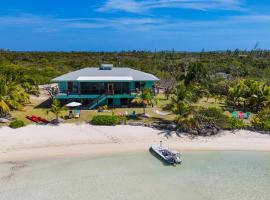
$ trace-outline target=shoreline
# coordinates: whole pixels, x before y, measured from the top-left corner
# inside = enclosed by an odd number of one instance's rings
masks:
[[[132,148],[131,144],[117,146],[122,148],[127,146],[130,148],[126,150],[115,149],[111,149],[103,151],[96,151],[95,147],[107,147],[105,148],[115,147],[112,145],[99,145],[101,144],[96,145],[82,144],[80,145],[63,146],[51,147],[35,148],[18,150],[14,151],[5,152],[5,153],[1,152],[0,164],[12,162],[17,162],[30,161],[51,159],[64,158],[77,158],[92,157],[90,158],[99,157],[104,157],[116,155],[123,155],[139,153],[148,153],[150,148]],[[228,151],[235,152],[253,152],[270,153],[270,149],[245,149],[237,148],[233,149],[217,148],[202,148],[201,146],[197,148],[190,148],[186,149],[174,148],[177,150],[181,151],[181,153],[188,152],[213,152],[211,151],[220,152],[224,152]],[[35,153],[32,152],[35,151]]]
[[[162,140],[165,146],[182,151],[247,151],[270,152],[270,135],[264,135],[260,133],[246,130],[240,130],[233,133],[229,131],[225,131],[215,136],[205,137],[199,136],[192,138],[185,134],[177,136],[175,132],[167,132],[146,127],[122,125],[113,127],[107,126],[95,126],[87,124],[61,124],[57,126],[49,126],[31,125],[18,129],[11,129],[7,127],[0,128],[0,163],[15,161],[19,161],[65,157],[103,156],[127,153],[148,152],[150,145],[154,143],[158,143]]]

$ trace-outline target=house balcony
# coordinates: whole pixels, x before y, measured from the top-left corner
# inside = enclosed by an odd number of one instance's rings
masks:
[[[87,89],[85,90],[76,91],[66,90],[62,90],[57,93],[56,96],[57,99],[95,99],[104,94],[107,95],[108,98],[134,98],[138,92],[139,91],[131,90],[127,90],[123,91],[119,90],[112,90],[110,91],[102,89],[101,90],[91,89]]]

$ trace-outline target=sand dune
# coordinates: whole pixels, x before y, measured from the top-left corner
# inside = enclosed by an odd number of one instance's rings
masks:
[[[31,125],[18,129],[11,129],[7,127],[0,128],[0,162],[19,160],[44,158],[58,156],[73,156],[96,155],[105,154],[126,153],[140,151],[147,151],[149,147],[152,143],[157,143],[163,139],[164,144],[181,151],[188,150],[228,150],[251,151],[270,151],[270,135],[265,135],[255,132],[243,130],[233,132],[225,131],[218,135],[213,137],[201,137],[191,138],[185,134],[178,136],[173,132],[165,132],[146,127],[134,126],[117,126],[113,127],[99,126],[94,126],[87,124],[62,124],[58,126]]]

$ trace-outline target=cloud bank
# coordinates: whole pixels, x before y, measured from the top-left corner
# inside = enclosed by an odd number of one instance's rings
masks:
[[[101,7],[96,10],[104,12],[107,11],[123,11],[133,13],[142,13],[147,12],[153,9],[164,8],[179,8],[183,9],[204,10],[220,9],[223,10],[238,10],[242,9],[242,4],[240,0],[147,0],[143,1],[135,0],[107,0]]]

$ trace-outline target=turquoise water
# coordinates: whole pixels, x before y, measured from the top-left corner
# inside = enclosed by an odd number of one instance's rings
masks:
[[[121,155],[104,157],[86,158],[79,158],[44,160],[0,164],[0,200],[7,200],[87,200],[162,200],[166,199],[177,200],[251,200],[270,200],[270,153],[228,152],[183,152],[183,164],[177,167],[167,166],[157,159],[148,153],[143,154]]]

